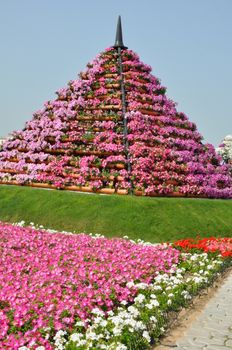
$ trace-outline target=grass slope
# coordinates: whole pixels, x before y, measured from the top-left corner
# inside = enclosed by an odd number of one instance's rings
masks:
[[[101,233],[109,237],[126,235],[133,239],[140,238],[152,242],[164,241],[196,236],[198,234],[205,236],[215,235],[232,237],[232,200],[221,200],[174,198],[157,198],[111,195],[84,194],[64,191],[46,190],[15,186],[8,186],[0,185],[0,221],[17,222],[24,220],[28,223],[32,222],[43,225],[48,228],[81,232]]]

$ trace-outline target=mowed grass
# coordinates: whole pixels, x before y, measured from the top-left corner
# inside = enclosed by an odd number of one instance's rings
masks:
[[[0,220],[14,223],[23,220],[27,223],[32,222],[43,225],[47,228],[70,231],[92,233],[100,233],[110,237],[121,237],[125,235],[133,239],[142,239],[146,241],[155,242],[173,241],[181,238],[194,237],[198,235],[205,236],[225,236],[232,237],[232,200],[225,200],[178,198],[156,198],[129,196],[109,195],[90,194],[53,190],[46,190],[27,187],[0,185]]]

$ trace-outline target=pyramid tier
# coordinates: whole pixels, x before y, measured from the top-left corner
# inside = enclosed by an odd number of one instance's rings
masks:
[[[0,183],[15,184],[83,191],[94,191],[102,193],[117,193],[122,194],[133,193],[138,195],[163,196],[196,196],[222,198],[232,198],[232,179],[229,166],[221,163],[212,145],[202,143],[202,137],[197,130],[196,125],[190,121],[184,113],[177,112],[175,103],[166,97],[166,88],[162,86],[158,78],[151,74],[151,67],[140,61],[138,56],[131,50],[122,50],[122,75],[119,69],[118,52],[113,48],[109,48],[95,58],[87,67],[86,71],[80,73],[79,79],[70,81],[66,87],[57,91],[57,99],[46,102],[43,108],[35,113],[33,119],[27,122],[24,130],[14,132],[12,138],[4,143],[0,156]],[[122,94],[125,90],[126,112],[124,114]]]

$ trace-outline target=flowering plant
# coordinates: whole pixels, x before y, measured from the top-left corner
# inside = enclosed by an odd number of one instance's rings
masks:
[[[175,311],[186,305],[198,289],[209,283],[218,271],[225,267],[230,256],[226,259],[214,254],[182,252],[168,244],[154,245],[140,241],[136,243],[127,239],[107,239],[99,235],[93,236],[81,234],[61,233],[51,230],[45,230],[41,227],[24,227],[20,224],[14,225],[0,223],[0,236],[1,244],[0,267],[1,271],[0,280],[0,347],[15,350],[52,350],[123,349],[148,349],[166,329],[168,312]]]
[[[221,156],[222,156],[223,160],[227,163],[232,163],[232,135],[227,135],[217,149],[218,154]]]
[[[174,102],[167,97],[165,87],[161,85],[160,80],[151,73],[151,67],[142,62],[137,54],[130,50],[122,50],[123,74],[119,75],[117,51],[113,48],[108,48],[88,64],[86,71],[80,74],[80,78],[70,81],[67,86],[57,91],[57,99],[45,102],[44,107],[35,113],[33,119],[27,123],[24,130],[13,132],[13,138],[5,142],[0,153],[0,182],[27,185],[50,184],[52,188],[65,189],[72,187],[78,190],[85,186],[89,191],[98,191],[107,187],[140,192],[145,195],[162,195],[203,196],[215,198],[232,198],[232,180],[229,166],[221,163],[221,158],[216,153],[212,145],[202,143],[202,137],[195,126],[184,113],[179,113]],[[224,160],[228,162],[230,158],[230,140],[227,136],[220,150]],[[113,171],[124,170],[121,181],[117,176],[113,181],[107,181],[104,172],[109,169]],[[123,116],[121,82],[125,85],[126,112]],[[98,162],[85,162],[90,157],[96,157]]]
[[[184,250],[186,251],[197,250],[203,251],[208,253],[213,252],[220,254],[224,257],[232,257],[232,238],[222,238],[211,237],[209,238],[204,238],[188,239],[180,240],[174,243],[175,246],[180,247]]]

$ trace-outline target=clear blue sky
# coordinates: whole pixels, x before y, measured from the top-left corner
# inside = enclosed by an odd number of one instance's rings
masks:
[[[95,55],[114,43],[117,17],[121,13],[123,23],[124,43],[139,54],[142,60],[153,67],[153,74],[159,77],[167,89],[168,96],[178,103],[178,109],[184,112],[196,123],[206,142],[217,145],[225,135],[232,133],[232,31],[232,0],[91,0],[41,0],[37,1],[27,0],[0,0],[0,123],[0,136],[24,127],[24,123],[31,118],[33,112],[42,107],[44,102],[55,97],[54,92],[76,76]]]

